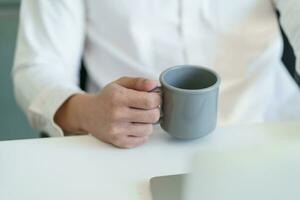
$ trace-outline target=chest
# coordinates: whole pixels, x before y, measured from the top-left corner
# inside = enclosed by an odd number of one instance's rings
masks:
[[[114,0],[100,0],[96,1],[92,0],[86,0],[87,14],[89,22],[95,25],[105,27],[127,28],[131,26],[144,26],[148,28],[165,28],[171,26],[179,27],[183,24],[190,24],[194,26],[199,26],[207,29],[211,29],[218,32],[237,32],[246,29],[250,26],[259,28],[264,26],[267,21],[274,18],[274,11],[270,0],[200,0]]]

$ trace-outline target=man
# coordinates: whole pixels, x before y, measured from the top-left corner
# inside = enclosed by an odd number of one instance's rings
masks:
[[[298,56],[300,52],[300,0],[233,0],[229,1],[223,0],[100,0],[61,0],[57,1],[41,0],[23,0],[21,5],[20,24],[13,75],[17,100],[27,114],[32,126],[53,136],[90,133],[99,139],[119,147],[128,148],[137,146],[146,142],[153,129],[153,125],[159,118],[160,95],[148,92],[157,86],[156,80],[161,71],[172,66],[182,64],[194,64],[212,68],[218,72],[222,78],[222,84],[220,92],[219,125],[284,120],[300,120],[300,94],[296,85],[283,66],[280,60],[283,46],[275,11],[276,6],[281,13],[282,24]],[[79,66],[83,57],[89,75],[88,94],[78,88]]]

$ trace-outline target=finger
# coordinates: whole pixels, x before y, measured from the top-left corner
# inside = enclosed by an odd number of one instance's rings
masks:
[[[155,88],[159,85],[157,81],[144,78],[137,78],[127,77],[123,77],[119,79],[115,82],[122,86],[127,88],[130,89],[141,91],[145,91],[146,92],[150,91]]]
[[[157,93],[141,92],[132,90],[128,90],[127,93],[127,98],[126,98],[124,103],[129,107],[140,109],[153,109],[159,107],[159,106],[161,103],[161,97],[159,93]]]
[[[151,124],[132,123],[130,123],[132,124],[128,127],[127,132],[129,135],[130,136],[139,137],[143,137],[151,135],[153,131],[153,125]]]
[[[153,124],[157,122],[159,120],[160,116],[160,109],[158,108],[153,109],[149,110],[133,109],[132,108],[126,113],[128,113],[125,120],[126,120],[129,122],[142,123],[146,123]]]

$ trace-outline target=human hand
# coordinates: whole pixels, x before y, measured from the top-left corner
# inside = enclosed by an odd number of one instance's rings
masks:
[[[105,86],[98,94],[77,94],[70,98],[60,109],[56,115],[55,121],[65,130],[73,132],[85,132],[90,133],[97,138],[103,141],[122,148],[131,148],[145,143],[148,139],[153,130],[153,124],[159,120],[160,114],[159,106],[161,102],[161,96],[157,93],[148,92],[159,85],[156,81],[140,78],[135,78],[123,77]]]

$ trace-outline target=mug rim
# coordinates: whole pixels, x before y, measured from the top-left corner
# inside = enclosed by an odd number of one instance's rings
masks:
[[[161,85],[173,91],[182,92],[191,94],[195,94],[204,93],[215,89],[219,87],[221,80],[220,76],[213,70],[208,68],[196,65],[177,65],[172,67],[171,67],[163,71],[160,76],[159,79],[161,83]],[[193,69],[200,69],[205,70],[214,75],[216,78],[217,79],[215,83],[208,87],[199,89],[184,89],[175,87],[171,85],[165,81],[164,77],[168,72],[181,68],[185,68],[187,67]]]

